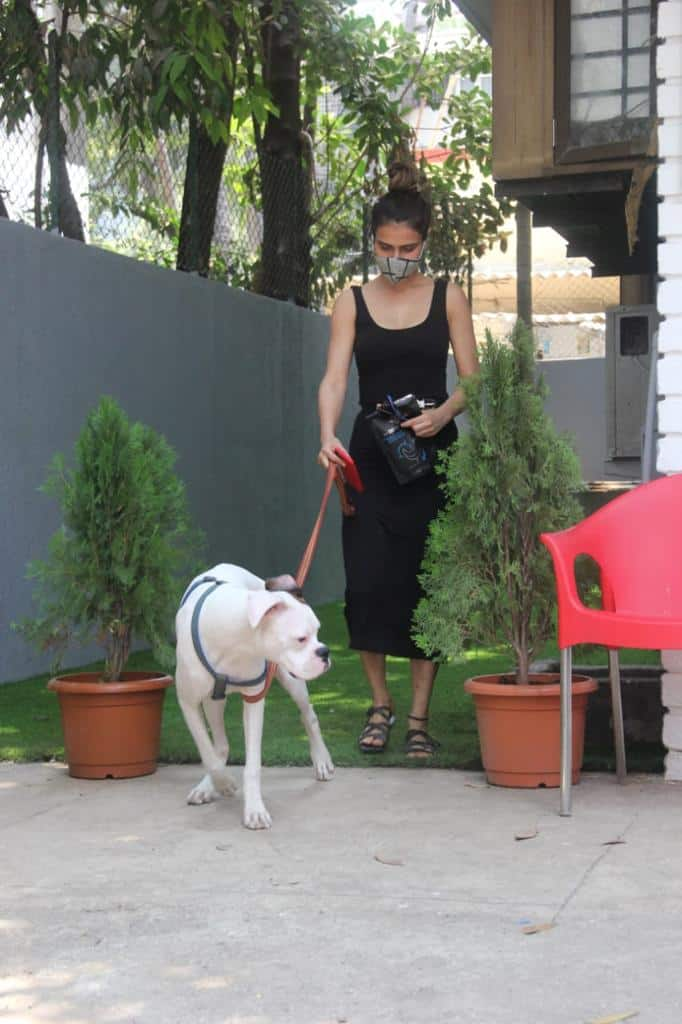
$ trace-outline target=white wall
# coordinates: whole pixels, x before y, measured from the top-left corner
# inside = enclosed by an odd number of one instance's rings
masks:
[[[663,161],[658,173],[659,211],[659,273],[663,279],[658,292],[658,310],[665,318],[659,329],[659,349],[661,356],[658,367],[659,429],[662,435],[658,445],[657,469],[662,473],[682,472],[682,73],[682,0],[661,0],[658,11],[658,34],[662,41],[657,53],[657,74],[662,83],[658,85],[659,153]],[[662,699],[669,712],[664,719],[663,740],[668,748],[666,760],[666,779],[682,780],[682,651],[662,653],[664,669]]]

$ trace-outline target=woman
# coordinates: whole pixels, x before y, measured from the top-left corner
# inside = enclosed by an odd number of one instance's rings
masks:
[[[412,757],[429,757],[439,744],[427,733],[428,709],[438,664],[424,657],[411,638],[411,619],[422,592],[417,579],[429,524],[443,500],[434,471],[400,486],[372,434],[367,415],[390,394],[394,399],[410,393],[427,402],[421,413],[403,423],[433,452],[454,442],[458,433],[452,418],[465,407],[461,386],[448,398],[446,387],[447,354],[451,345],[460,380],[479,369],[472,323],[466,298],[458,285],[426,277],[418,271],[430,224],[430,207],[419,190],[416,167],[396,161],[389,169],[389,191],[372,207],[373,248],[380,274],[366,285],[345,290],[334,305],[327,368],[319,389],[321,444],[318,461],[326,470],[330,462],[343,465],[335,449],[344,447],[335,434],[344,403],[351,360],[354,354],[358,370],[361,411],[356,418],[349,447],[365,485],[364,493],[353,496],[358,514],[343,523],[343,546],[346,577],[345,611],[352,649],[358,650],[373,698],[358,743],[364,753],[384,751],[394,719],[392,699],[386,684],[385,655],[410,658],[412,699],[405,741],[406,754]]]

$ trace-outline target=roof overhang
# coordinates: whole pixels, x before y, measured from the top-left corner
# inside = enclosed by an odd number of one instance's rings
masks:
[[[493,5],[493,0],[456,0],[456,4],[460,11],[475,28],[478,32],[488,43],[492,43]]]
[[[657,192],[654,174],[643,189],[635,215],[637,241],[631,251],[628,233],[626,211],[633,186],[633,172],[629,170],[566,175],[511,181],[496,181],[495,195],[517,199],[532,210],[534,227],[553,227],[568,242],[567,257],[586,256],[593,262],[593,276],[655,275],[657,263]]]

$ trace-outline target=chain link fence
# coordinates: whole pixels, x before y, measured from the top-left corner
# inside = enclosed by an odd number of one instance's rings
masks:
[[[194,269],[225,284],[324,310],[348,279],[363,280],[372,266],[371,241],[361,202],[334,204],[334,184],[318,166],[310,176],[298,161],[269,157],[236,139],[228,149],[214,195],[186,186],[190,149],[189,128],[162,133],[136,152],[120,152],[118,125],[101,120],[91,129],[82,120],[74,127],[65,124],[64,186],[73,198],[71,224],[73,235],[100,247],[169,268]],[[543,336],[546,357],[583,354],[587,343],[579,337],[578,325],[589,333],[588,355],[603,352],[603,327],[593,317],[619,301],[618,279],[592,279],[586,269],[533,275],[533,313],[549,317]],[[0,125],[0,215],[48,230],[56,220],[51,203],[50,164],[37,119],[28,119],[8,137]],[[487,325],[495,330],[516,310],[516,277],[492,270],[473,273],[472,307],[481,338]],[[201,238],[205,222],[213,226],[211,239]],[[307,220],[311,207],[317,214],[313,225]],[[188,220],[198,226],[196,232],[187,231]],[[559,331],[559,321],[572,327]]]
[[[172,268],[177,266],[183,227],[183,197],[186,204],[185,218],[201,224],[207,211],[201,204],[216,204],[208,264],[202,272],[231,285],[298,301],[301,288],[298,280],[308,272],[310,253],[294,243],[299,253],[287,252],[287,238],[308,238],[307,225],[294,217],[301,204],[301,167],[296,161],[259,157],[254,149],[237,142],[227,152],[216,196],[209,199],[199,190],[186,189],[189,131],[178,129],[158,135],[143,151],[121,153],[115,126],[102,121],[92,130],[81,121],[75,128],[64,125],[67,155],[60,176],[60,192],[69,191],[74,199],[85,242],[132,257]],[[37,120],[26,119],[20,129],[7,136],[0,126],[0,214],[36,227],[50,230],[56,219],[51,207],[50,168]],[[277,196],[280,218],[270,205],[270,216],[263,217],[263,176],[268,175],[269,197]],[[184,242],[185,254],[193,249],[191,232]],[[264,235],[270,256],[264,259]]]

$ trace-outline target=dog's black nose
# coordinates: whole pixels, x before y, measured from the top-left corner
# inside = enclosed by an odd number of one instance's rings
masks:
[[[325,661],[329,661],[330,653],[329,649],[326,645],[322,645],[317,648],[315,652],[318,657]]]

